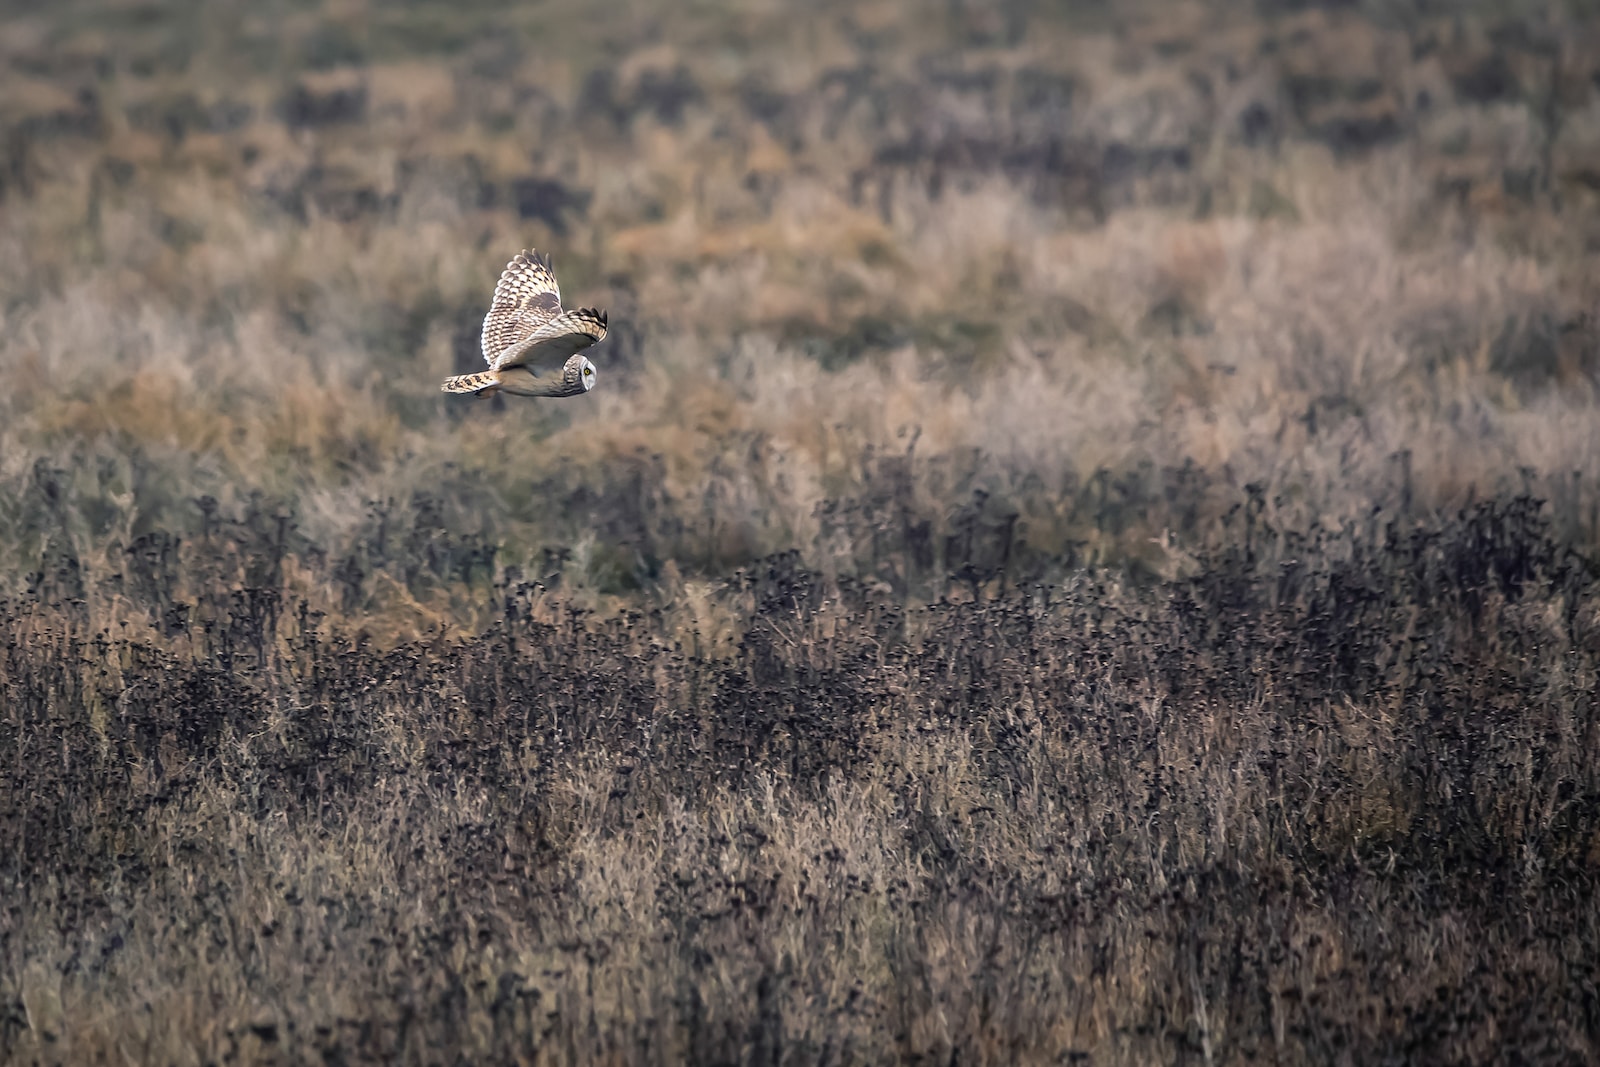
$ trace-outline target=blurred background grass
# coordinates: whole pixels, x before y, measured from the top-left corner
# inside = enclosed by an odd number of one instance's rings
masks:
[[[1532,482],[1592,541],[1597,468],[1595,277],[1600,128],[1594,25],[1575,8],[1431,10],[1426,6],[1051,5],[1021,1],[926,5],[628,4],[56,4],[13,9],[3,25],[3,167],[0,479],[14,501],[43,461],[95,517],[73,533],[80,557],[109,536],[201,528],[200,496],[236,517],[255,492],[335,567],[379,508],[437,506],[509,564],[545,575],[554,559],[603,597],[658,583],[669,560],[679,575],[711,575],[789,547],[830,572],[867,573],[907,589],[960,568],[943,552],[957,513],[982,492],[995,524],[1013,521],[1010,565],[1037,577],[1088,561],[1158,572],[1173,562],[1152,539],[1205,540],[1254,483],[1271,518],[1350,520],[1379,505],[1435,510]],[[599,390],[574,404],[462,404],[437,395],[438,379],[477,364],[476,329],[504,260],[529,244],[553,253],[568,297],[613,310]],[[7,581],[37,569],[36,548],[14,508],[0,513]],[[873,554],[874,531],[890,521],[925,530],[932,557]]]
[[[1542,1044],[1548,1062],[1581,1062],[1596,1046],[1595,909],[1594,551],[1600,539],[1600,23],[1587,3],[781,2],[68,2],[7,4],[0,22],[0,572],[15,758],[4,803],[13,907],[0,916],[0,1058],[74,1060],[466,1057],[747,1062],[904,1059],[1295,1062],[1419,1054],[1413,1032],[1461,1063]],[[480,366],[478,327],[504,262],[525,246],[552,254],[567,302],[610,309],[594,393],[549,404],[442,397],[441,378]]]

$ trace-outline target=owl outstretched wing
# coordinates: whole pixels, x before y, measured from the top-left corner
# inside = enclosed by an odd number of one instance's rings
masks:
[[[493,364],[495,370],[534,362],[559,366],[570,356],[599,342],[607,334],[607,313],[590,307],[560,312],[503,353]]]
[[[547,257],[542,257],[532,250],[523,250],[513,257],[504,270],[495,289],[492,305],[483,322],[481,342],[484,358],[491,367],[502,365],[501,357],[509,350],[525,344],[536,331],[553,321],[561,312],[559,287]]]

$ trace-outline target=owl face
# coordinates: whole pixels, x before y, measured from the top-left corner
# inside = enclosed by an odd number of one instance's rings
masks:
[[[563,369],[559,395],[568,396],[578,395],[593,389],[597,380],[597,371],[594,365],[586,356],[574,354],[567,361]]]

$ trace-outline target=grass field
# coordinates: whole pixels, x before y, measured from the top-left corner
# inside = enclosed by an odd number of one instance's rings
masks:
[[[1600,1051],[1600,17],[1585,3],[978,3],[613,2],[64,0],[0,13],[0,923],[0,1063],[1595,1063]],[[567,302],[610,309],[593,393],[548,403],[441,396],[443,376],[481,367],[477,330],[504,262],[523,246],[551,253]]]

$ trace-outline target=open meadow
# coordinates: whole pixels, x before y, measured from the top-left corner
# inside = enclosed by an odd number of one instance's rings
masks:
[[[13,0],[0,17],[0,1064],[1590,1064],[1600,1061],[1600,19],[1593,3],[937,0],[490,3],[485,0]],[[482,367],[477,335],[500,269],[524,246],[552,254],[566,303],[610,310],[595,391],[569,400],[443,396],[441,378]]]

